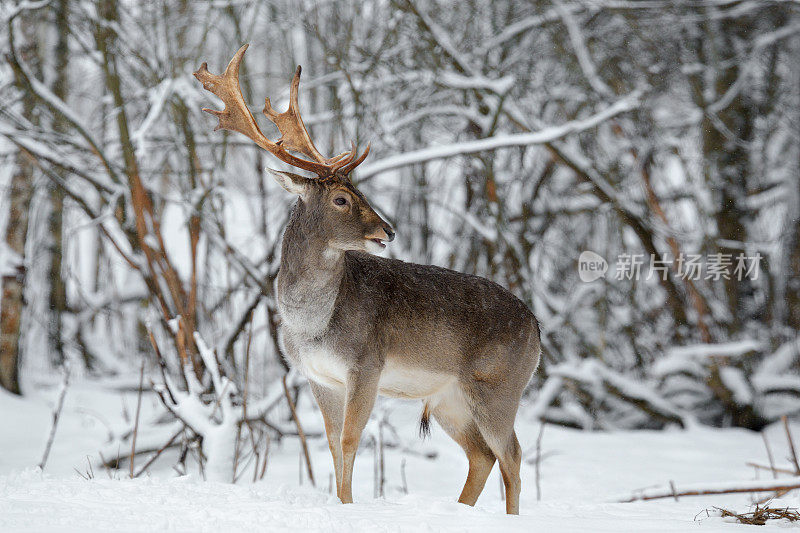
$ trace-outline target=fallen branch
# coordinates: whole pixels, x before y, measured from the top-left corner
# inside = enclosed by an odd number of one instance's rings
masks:
[[[643,501],[666,498],[675,498],[683,496],[696,496],[740,493],[788,491],[800,488],[800,476],[796,477],[772,480],[738,481],[711,483],[700,483],[685,485],[681,488],[663,487],[644,489],[637,492],[630,496],[618,499],[613,501],[624,503],[638,501]]]

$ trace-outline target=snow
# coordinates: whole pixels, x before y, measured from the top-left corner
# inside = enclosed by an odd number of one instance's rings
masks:
[[[437,146],[406,152],[402,154],[385,158],[373,163],[362,165],[357,173],[362,180],[382,172],[414,164],[427,162],[433,160],[508,147],[523,146],[541,144],[557,140],[567,135],[592,128],[612,117],[631,110],[637,107],[640,97],[639,93],[633,93],[598,112],[583,119],[570,121],[561,125],[548,127],[538,131],[530,133],[498,135],[484,139]],[[613,188],[610,188],[611,193],[615,195]]]
[[[0,276],[4,277],[7,276],[14,276],[18,275],[18,270],[23,264],[22,257],[13,250],[4,242],[0,240]]]
[[[563,377],[555,376],[548,377],[538,394],[535,402],[528,411],[528,416],[533,420],[541,420],[545,415],[547,409],[561,392],[563,385]]]
[[[596,67],[592,61],[584,36],[578,24],[570,11],[564,7],[561,3],[556,3],[555,6],[566,28],[577,59],[583,73],[594,90],[603,96],[607,98],[613,97],[614,93],[602,79],[598,76]]]
[[[685,531],[727,532],[743,528],[704,511],[715,505],[740,511],[748,510],[749,494],[672,498],[644,502],[618,503],[618,499],[668,486],[672,480],[678,489],[752,483],[754,476],[746,461],[767,462],[760,434],[743,430],[694,427],[688,430],[587,432],[548,425],[543,433],[541,471],[542,500],[537,502],[534,475],[535,442],[540,427],[525,410],[519,414],[517,428],[523,449],[521,517],[503,515],[497,468],[492,472],[476,508],[455,503],[466,473],[466,460],[460,449],[435,424],[430,441],[419,441],[416,436],[419,406],[412,402],[382,402],[378,407],[407,445],[386,447],[386,498],[373,497],[373,451],[364,439],[356,464],[354,486],[356,504],[343,505],[328,492],[332,468],[324,436],[308,440],[318,485],[316,489],[299,480],[299,443],[290,437],[272,445],[265,480],[232,484],[204,480],[195,472],[179,477],[169,468],[176,455],[156,463],[151,476],[127,480],[127,466],[106,472],[98,462],[98,451],[109,438],[104,420],[118,419],[121,406],[135,407],[136,393],[129,388],[125,394],[103,382],[80,381],[71,385],[45,474],[36,469],[49,428],[52,404],[57,398],[57,384],[43,397],[18,398],[0,391],[0,505],[0,531],[245,531],[562,531],[566,532]],[[779,468],[788,454],[779,425],[767,428],[768,439]],[[309,434],[318,432],[323,423],[309,400],[299,403]],[[148,393],[143,400],[141,420],[150,420],[158,408],[158,399]],[[401,464],[405,464],[408,495],[402,489]],[[797,497],[789,493],[782,502],[798,506]],[[783,524],[768,524],[762,531],[777,531]],[[771,483],[771,475],[763,473],[763,480]]]
[[[693,514],[683,516],[681,504],[671,504],[660,519],[652,519],[650,509],[659,504],[578,504],[546,502],[536,505],[534,514],[510,517],[438,498],[409,495],[392,501],[384,500],[343,506],[333,497],[307,488],[271,487],[265,481],[246,487],[181,478],[167,480],[54,480],[29,471],[0,479],[0,525],[19,531],[131,531],[312,531],[510,531],[529,532],[533,530],[571,532],[684,531],[693,526],[703,531],[730,531],[738,527],[715,517],[695,520]],[[777,531],[779,526],[768,526],[763,531]]]
[[[709,357],[738,357],[756,351],[763,349],[763,343],[752,339],[745,339],[745,340],[713,344],[698,344],[671,348],[667,353],[667,357],[693,357],[702,359]]]
[[[0,6],[0,19],[4,24],[16,17],[21,13],[27,10],[33,10],[38,9],[48,4],[51,0],[39,0],[38,2],[34,1],[23,1],[14,6],[7,6],[9,5]]]
[[[214,481],[228,481],[232,480],[237,430],[237,425],[243,418],[242,408],[234,408],[231,403],[231,396],[235,391],[235,387],[227,378],[223,381],[218,371],[212,372],[212,381],[217,401],[210,405],[203,402],[200,398],[203,388],[197,379],[191,366],[187,364],[183,368],[183,373],[188,386],[188,392],[181,392],[167,376],[167,384],[170,394],[162,394],[162,398],[170,411],[183,421],[197,433],[202,436],[202,451],[205,458],[205,478]],[[209,349],[197,334],[195,338],[201,356],[206,364],[213,363],[208,368],[218,368]]]
[[[672,374],[683,373],[690,375],[701,377],[705,375],[705,368],[696,360],[680,355],[667,355],[656,361],[651,369],[653,376],[660,379]]]
[[[47,102],[47,104],[61,114],[89,140],[87,132],[91,130],[86,127],[81,117],[61,99],[50,91],[50,89],[29,72],[25,64],[20,64],[21,69],[34,92],[41,98]],[[94,147],[97,144],[92,141]]]
[[[531,28],[541,26],[560,17],[558,9],[552,9],[541,15],[530,16],[514,22],[506,26],[501,33],[487,40],[484,49],[489,50],[496,47],[530,29]],[[568,4],[564,7],[570,12],[576,11],[580,8],[574,4]]]
[[[718,113],[726,109],[737,95],[741,92],[747,79],[758,63],[758,58],[761,51],[769,45],[779,40],[790,37],[797,34],[800,29],[800,25],[795,24],[791,24],[772,32],[761,35],[755,40],[755,44],[747,59],[744,63],[735,82],[730,85],[725,93],[715,102],[708,106],[711,113]]]
[[[762,393],[781,390],[786,391],[793,391],[800,394],[800,376],[790,375],[763,375],[757,374],[750,379],[755,389]]]
[[[150,90],[148,95],[149,105],[149,110],[143,121],[131,136],[131,141],[136,147],[137,155],[142,158],[146,158],[146,143],[145,139],[149,131],[154,125],[160,114],[162,113],[166,103],[172,94],[174,82],[172,79],[166,79]]]
[[[734,401],[739,405],[745,406],[753,404],[753,395],[746,378],[742,370],[734,367],[724,367],[719,370],[720,377],[723,383],[728,390],[732,391]]]
[[[550,369],[550,374],[593,385],[598,390],[604,387],[613,388],[625,397],[648,404],[653,412],[680,423],[684,427],[688,427],[698,424],[693,415],[674,406],[661,397],[650,387],[641,382],[609,369],[597,360],[589,359],[576,363],[562,363]]]
[[[800,336],[799,336],[783,344],[773,353],[763,359],[760,363],[756,373],[758,376],[781,375],[790,369],[796,362],[800,354]]]
[[[450,87],[460,89],[487,89],[497,94],[504,94],[511,90],[516,82],[515,76],[507,76],[494,80],[478,75],[466,77],[454,72],[443,72],[437,79],[438,82]]]

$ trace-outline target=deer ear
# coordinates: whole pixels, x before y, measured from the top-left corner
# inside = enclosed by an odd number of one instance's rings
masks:
[[[266,170],[284,189],[293,194],[304,196],[308,189],[311,180],[302,176],[301,176],[287,172],[266,168]]]

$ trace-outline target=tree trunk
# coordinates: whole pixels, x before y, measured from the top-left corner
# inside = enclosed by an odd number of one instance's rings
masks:
[[[753,29],[751,21],[735,19],[718,20],[708,16],[702,26],[702,39],[695,42],[696,52],[708,75],[692,75],[695,102],[703,111],[701,130],[704,177],[710,191],[715,194],[716,212],[713,219],[716,224],[716,241],[710,247],[709,254],[716,253],[725,255],[729,278],[709,282],[713,285],[722,283],[723,301],[731,318],[727,322],[728,335],[739,331],[749,318],[754,318],[759,311],[754,308],[753,287],[751,281],[745,278],[740,280],[733,274],[736,257],[741,253],[747,253],[743,245],[747,240],[747,222],[749,216],[745,204],[751,172],[750,147],[755,133],[755,123],[758,112],[752,96],[746,89],[740,90],[725,102],[727,94],[742,74],[742,62],[738,60],[737,51]],[[713,357],[707,384],[722,405],[732,425],[759,430],[768,422],[752,405],[740,405],[722,378],[721,369],[729,363],[725,358]]]
[[[790,247],[788,257],[788,270],[785,275],[787,280],[786,289],[787,319],[787,323],[790,328],[796,331],[800,331],[800,213],[796,212],[793,220],[790,220],[791,229],[788,244]],[[795,184],[796,191],[792,191],[796,202],[800,203],[800,178]]]
[[[784,248],[787,259],[785,266],[786,270],[783,274],[785,281],[786,322],[788,326],[796,331],[800,331],[800,161],[798,161],[793,178],[787,179],[788,198],[787,227],[784,244]],[[796,64],[793,76],[797,83],[795,118],[800,120],[800,69]],[[795,40],[794,50],[800,50],[800,38]]]
[[[20,327],[24,305],[25,269],[25,248],[28,225],[28,212],[32,194],[33,165],[21,151],[16,158],[16,171],[12,176],[9,194],[9,216],[5,236],[5,245],[9,251],[14,252],[18,259],[15,271],[2,272],[2,296],[0,300],[0,386],[16,394],[21,394],[19,379],[20,351]],[[26,111],[31,110],[25,102]]]
[[[15,162],[15,170],[12,176],[8,195],[9,215],[4,237],[4,247],[15,256],[14,269],[2,272],[2,295],[0,299],[0,386],[16,394],[21,394],[19,375],[21,355],[21,324],[24,307],[24,295],[26,271],[25,250],[28,231],[28,214],[33,191],[34,165],[27,154],[19,149]],[[34,35],[34,28],[30,16],[22,14],[19,18],[21,41],[18,52],[28,64],[37,64],[38,47]],[[16,79],[15,84],[22,93],[22,115],[29,120],[33,121],[34,95],[24,90],[21,80]]]
[[[743,204],[747,194],[748,179],[751,169],[748,146],[752,142],[756,110],[751,98],[745,91],[740,91],[727,106],[716,113],[716,120],[712,120],[709,113],[705,113],[702,126],[705,178],[716,195],[717,211],[715,215],[718,242],[716,252],[730,256],[734,262],[737,255],[745,251],[739,244],[747,241],[746,214]],[[715,72],[714,89],[706,92],[714,95],[715,100],[722,98],[741,75],[741,63],[735,59],[736,41],[739,33],[748,31],[735,20],[716,24],[707,24],[706,54]],[[747,317],[755,314],[750,296],[752,286],[748,279],[737,280],[731,266],[729,279],[723,279],[725,298],[732,319],[729,325],[732,331],[738,330]]]
[[[64,355],[62,332],[63,315],[67,308],[66,288],[62,271],[63,247],[63,223],[64,193],[62,188],[50,181],[49,188],[51,207],[49,219],[50,257],[49,279],[50,283],[49,300],[48,343],[50,355],[56,364],[64,364]],[[57,36],[54,51],[55,76],[51,91],[62,100],[66,101],[68,86],[68,66],[69,62],[68,39],[69,34],[68,19],[69,0],[60,0],[55,4],[54,23]],[[64,134],[68,129],[61,118],[56,118],[53,129]]]

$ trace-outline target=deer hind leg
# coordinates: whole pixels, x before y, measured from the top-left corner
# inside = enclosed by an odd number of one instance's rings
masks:
[[[352,484],[353,466],[361,435],[373,408],[377,394],[379,375],[353,372],[347,377],[343,427],[341,433],[342,467],[342,474],[338,493],[340,500],[344,503],[352,503]]]
[[[472,417],[470,410],[461,394],[455,394],[440,400],[434,409],[433,414],[437,421],[449,436],[459,444],[466,453],[469,463],[468,475],[458,501],[467,505],[474,506],[484,487],[495,461],[495,456],[482,436]]]
[[[506,504],[506,510],[507,514],[519,514],[519,499],[521,488],[520,468],[521,462],[521,449],[515,432],[513,430],[505,444],[498,443],[494,450],[499,462],[505,488]]]
[[[498,387],[476,387],[471,394],[474,419],[485,441],[498,460],[505,488],[507,514],[519,514],[519,498],[521,487],[520,471],[522,452],[513,426],[520,396]]]
[[[311,390],[322,414],[330,451],[333,459],[337,496],[341,498],[340,490],[342,475],[342,457],[341,438],[344,416],[344,403],[345,397],[344,390],[338,390],[320,385],[309,380]]]

